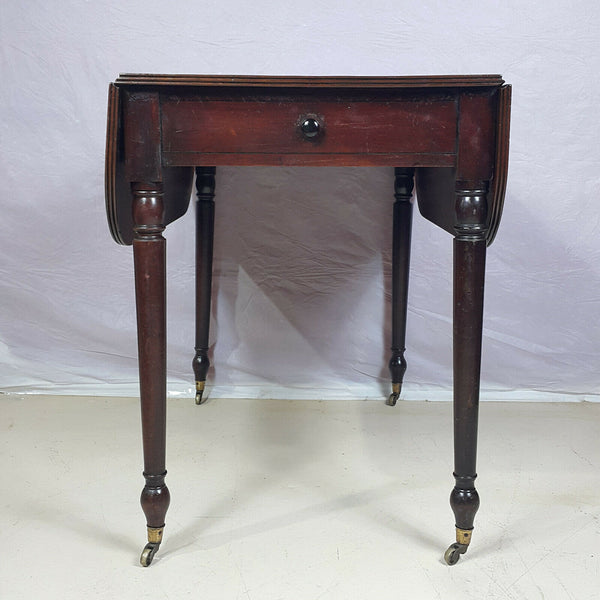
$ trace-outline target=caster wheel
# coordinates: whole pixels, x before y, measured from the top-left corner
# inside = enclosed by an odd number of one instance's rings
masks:
[[[147,567],[151,564],[153,559],[155,555],[158,550],[159,546],[158,544],[148,543],[143,550],[140,559],[140,563],[143,567]]]
[[[205,388],[205,382],[203,381],[196,381],[196,390],[195,401],[196,405],[200,405],[207,399],[202,397],[203,396]]]
[[[467,549],[467,546],[462,544],[454,543],[447,549],[444,555],[444,559],[447,564],[451,566],[456,564],[460,560],[460,555],[465,553]]]
[[[386,403],[388,406],[395,406],[397,401],[399,397],[399,393],[392,393],[389,397]]]

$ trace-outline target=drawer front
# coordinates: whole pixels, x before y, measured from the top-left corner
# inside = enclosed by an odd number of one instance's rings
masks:
[[[236,99],[216,100],[165,98],[162,103],[162,148],[166,164],[184,164],[189,154],[189,164],[201,164],[200,155],[210,155],[210,161],[216,164],[219,155],[235,158],[230,164],[261,164],[260,155],[278,156],[276,160],[263,159],[263,164],[294,164],[294,160],[286,161],[285,156],[300,157],[297,164],[312,163],[301,159],[305,155],[320,156],[330,161],[337,156],[374,156],[389,155],[394,158],[405,153],[412,155],[447,155],[446,164],[453,164],[456,143],[457,109],[455,100],[396,99],[387,101],[297,100]],[[307,127],[307,133],[303,133],[302,125],[307,119],[312,120]]]

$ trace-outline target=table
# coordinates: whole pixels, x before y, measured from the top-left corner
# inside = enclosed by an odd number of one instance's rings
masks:
[[[497,75],[386,77],[291,77],[122,74],[109,88],[106,158],[106,206],[110,230],[117,243],[133,246],[136,298],[145,485],[140,498],[147,522],[148,542],[142,553],[141,564],[148,567],[161,543],[170,496],[165,482],[166,380],[165,227],[186,213],[196,175],[196,340],[193,367],[196,383],[196,404],[202,402],[209,361],[208,350],[216,167],[227,165],[384,166],[395,167],[392,244],[392,345],[389,366],[393,391],[386,402],[393,407],[399,397],[406,367],[405,348],[413,190],[416,186],[419,209],[423,216],[454,236],[454,298],[453,321],[454,355],[454,487],[449,498],[456,522],[456,540],[445,553],[446,563],[454,565],[469,546],[479,499],[475,485],[484,283],[486,248],[494,239],[501,217],[507,174],[511,88]]]

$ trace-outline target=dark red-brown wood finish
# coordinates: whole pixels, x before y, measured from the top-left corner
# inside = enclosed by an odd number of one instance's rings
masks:
[[[148,526],[148,543],[140,557],[144,567],[150,564],[161,542],[170,493],[165,485],[166,377],[165,227],[187,211],[195,169],[197,194],[196,309],[196,349],[192,365],[196,379],[196,402],[201,402],[209,365],[208,348],[216,167],[224,165],[395,166],[392,244],[392,353],[389,365],[393,389],[387,404],[394,405],[399,396],[406,367],[405,346],[413,185],[417,191],[419,210],[425,217],[454,236],[454,426],[455,486],[449,499],[456,518],[456,540],[445,553],[446,562],[453,565],[468,548],[479,500],[475,485],[484,280],[486,248],[493,240],[500,222],[507,178],[510,107],[510,89],[498,75],[402,77],[289,77],[126,74],[110,85],[106,153],[106,206],[110,231],[117,243],[134,245],[145,485],[141,499]]]

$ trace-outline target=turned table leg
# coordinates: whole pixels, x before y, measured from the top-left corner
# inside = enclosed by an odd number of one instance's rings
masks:
[[[456,530],[456,542],[449,547],[445,554],[447,564],[455,564],[466,551],[470,543],[475,515],[479,507],[479,498],[475,485],[479,396],[486,250],[487,184],[475,184],[458,181],[456,187],[456,218],[454,246],[454,312],[453,327],[454,349],[454,431],[455,485],[450,497],[450,504],[455,516]]]
[[[395,200],[393,212],[392,272],[392,355],[389,362],[389,367],[392,383],[392,392],[387,401],[387,405],[394,406],[400,395],[403,379],[407,366],[404,355],[405,348],[408,296],[412,217],[412,205],[411,201],[414,183],[414,168],[395,168]]]
[[[195,401],[198,405],[202,403],[204,389],[210,362],[208,355],[211,300],[214,225],[215,167],[196,167],[196,186],[197,190],[196,213],[196,325],[195,354],[192,364],[195,376],[196,388]]]
[[[165,518],[170,498],[168,489],[165,484],[166,406],[166,289],[165,250],[166,242],[162,234],[164,227],[164,212],[162,186],[158,184],[133,184],[133,198],[134,238],[133,244],[137,317],[139,363],[145,486],[141,495],[141,504],[147,520],[148,542],[139,560],[144,567],[150,564],[162,540]]]

